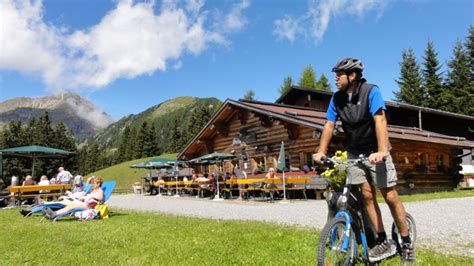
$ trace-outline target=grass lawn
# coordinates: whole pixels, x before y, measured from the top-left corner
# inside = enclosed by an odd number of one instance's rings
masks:
[[[440,199],[453,198],[474,197],[474,190],[459,190],[457,189],[452,191],[438,192],[428,193],[424,193],[409,195],[400,195],[400,198],[402,202],[412,202],[429,200]],[[381,203],[385,202],[383,198],[379,193],[377,196],[377,200],[380,204]]]
[[[64,219],[54,223],[48,221],[40,223],[40,216],[22,218],[17,209],[0,211],[1,226],[0,231],[0,242],[3,248],[0,258],[0,265],[40,264],[53,265],[110,265],[114,264],[143,265],[236,265],[315,265],[316,261],[315,251],[318,234],[316,230],[249,221],[227,221],[182,217],[151,213],[137,213],[125,211],[116,212],[110,219],[82,222],[70,219]],[[417,249],[417,257],[419,265],[474,265],[474,258],[441,255],[428,250]],[[398,265],[400,259],[394,258],[383,263],[382,265]]]
[[[151,159],[156,157],[143,158],[135,160],[125,162],[103,169],[86,175],[86,177],[92,176],[92,175],[103,178],[106,180],[116,180],[117,182],[116,190],[121,190],[126,189],[131,191],[133,183],[138,182],[144,183],[144,178],[147,174],[149,170],[145,169],[135,168],[130,168],[131,165],[147,161]],[[163,154],[157,157],[164,158],[176,158],[176,153],[171,154]]]
[[[401,200],[404,202],[411,202],[428,200],[439,199],[453,198],[470,197],[474,197],[474,190],[461,190],[455,189],[457,190],[442,192],[428,193],[409,195],[404,195],[400,196]]]

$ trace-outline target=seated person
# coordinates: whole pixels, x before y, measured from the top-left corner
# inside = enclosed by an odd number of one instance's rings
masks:
[[[192,183],[191,184],[191,188],[198,188],[199,186],[197,183],[197,176],[196,174],[192,174],[191,179]]]
[[[69,212],[71,210],[80,208],[81,209],[95,208],[96,205],[104,201],[104,193],[101,187],[103,183],[103,179],[100,177],[94,179],[93,187],[90,193],[83,197],[79,200],[72,202],[74,203],[56,211],[52,211],[52,210],[48,208],[44,209],[44,216],[48,219],[53,219],[57,216],[59,216]]]
[[[12,176],[11,179],[11,186],[18,186],[19,184],[19,178],[16,176]]]
[[[50,181],[49,181],[47,176],[46,175],[42,175],[40,179],[40,182],[38,184],[39,186],[50,185]],[[39,193],[47,193],[51,192],[46,190],[43,190],[39,191]]]
[[[205,176],[199,176],[196,180],[200,185],[201,188],[205,189],[209,188],[209,183],[210,179],[209,179],[207,174],[207,173],[203,175]]]
[[[267,174],[265,175],[264,182],[264,188],[271,189],[276,189],[277,187],[273,182],[275,178],[277,178],[275,171],[275,170],[272,166],[270,169],[269,167]]]
[[[34,181],[31,175],[27,175],[25,178],[25,179],[22,184],[22,186],[27,186],[36,185],[36,181]]]
[[[84,191],[84,186],[83,182],[79,180],[74,184],[74,188],[72,192],[69,191],[65,193],[69,196],[79,200],[87,195],[86,194]]]
[[[76,175],[74,178],[74,184],[81,183],[83,183],[83,177],[80,175]]]

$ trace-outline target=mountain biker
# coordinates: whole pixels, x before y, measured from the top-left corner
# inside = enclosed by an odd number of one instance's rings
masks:
[[[385,112],[386,108],[380,90],[376,85],[368,84],[362,76],[364,66],[360,60],[353,58],[345,58],[337,63],[332,70],[336,75],[335,80],[338,90],[331,99],[326,115],[326,121],[320,141],[320,145],[317,153],[313,154],[313,159],[317,162],[321,162],[321,158],[326,156],[328,146],[331,140],[337,119],[341,119],[347,143],[348,159],[357,158],[361,153],[368,157],[368,163],[354,166],[348,169],[348,174],[352,175],[352,183],[360,186],[369,218],[377,234],[376,245],[369,252],[370,261],[377,261],[396,254],[396,247],[388,241],[382,221],[381,213],[376,198],[376,186],[379,187],[402,237],[402,260],[408,262],[415,261],[414,249],[409,235],[409,231],[406,221],[405,209],[399,198],[395,188],[397,177],[396,171],[389,152],[390,148]]]

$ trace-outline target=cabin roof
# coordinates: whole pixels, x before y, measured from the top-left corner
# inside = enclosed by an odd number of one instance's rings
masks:
[[[331,91],[326,91],[296,86],[292,86],[288,91],[280,96],[274,103],[280,104],[295,101],[293,100],[301,96],[303,94],[310,94],[316,96],[325,96],[329,99],[335,93]],[[404,103],[400,103],[391,101],[385,101],[386,106],[391,107],[404,109],[411,110],[420,111],[424,113],[431,113],[449,117],[453,117],[463,119],[470,121],[474,121],[474,116],[465,115],[441,110],[413,105]]]
[[[311,108],[265,102],[245,100],[237,100],[227,99],[203,128],[179,154],[178,158],[184,155],[189,148],[197,141],[201,139],[212,139],[213,134],[215,134],[214,130],[211,130],[211,125],[222,122],[226,123],[230,118],[230,110],[235,107],[244,109],[256,113],[270,117],[274,119],[309,127],[322,131],[326,120],[325,116],[325,112],[312,109]],[[474,142],[467,140],[462,137],[450,136],[424,130],[417,128],[388,125],[389,137],[395,139],[425,142],[468,148],[474,148]],[[342,132],[342,127],[338,129]]]

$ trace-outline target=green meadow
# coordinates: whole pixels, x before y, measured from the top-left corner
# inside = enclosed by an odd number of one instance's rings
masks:
[[[0,258],[0,265],[316,265],[316,245],[319,235],[318,230],[250,221],[228,221],[183,217],[154,213],[113,210],[113,215],[110,219],[81,222],[68,217],[55,222],[46,221],[40,222],[41,216],[24,218],[18,213],[18,209],[0,210],[1,227],[0,232],[0,242],[4,246]],[[444,255],[425,249],[417,248],[417,265],[474,265],[474,258]],[[400,261],[398,257],[383,262],[381,265],[399,265]]]

